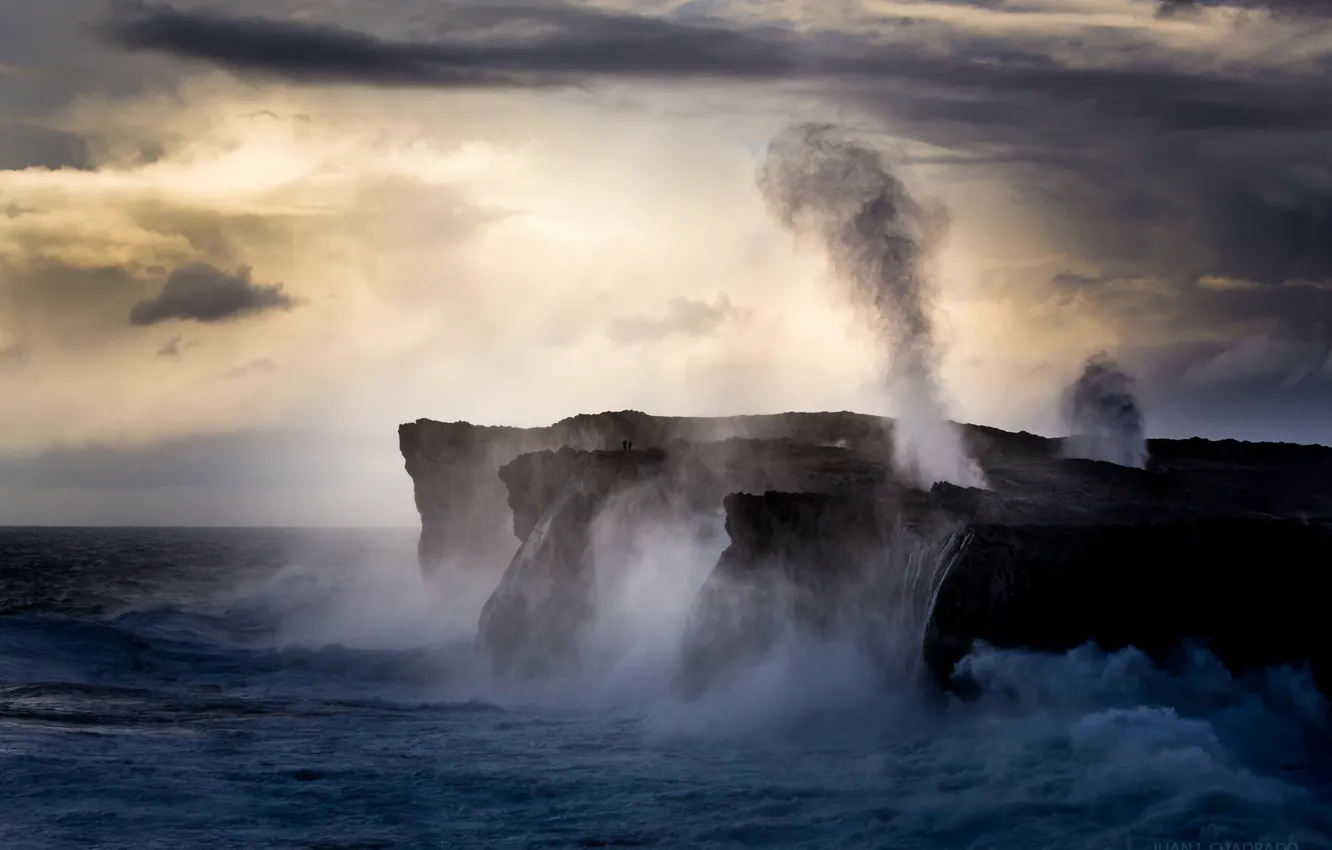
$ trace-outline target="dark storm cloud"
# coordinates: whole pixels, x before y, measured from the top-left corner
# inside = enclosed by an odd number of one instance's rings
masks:
[[[714,302],[677,297],[670,300],[660,315],[641,315],[617,317],[610,322],[607,333],[615,342],[630,343],[657,341],[676,334],[696,337],[716,334],[726,323],[745,317],[749,312],[733,305],[726,293],[720,293]]]
[[[129,320],[133,325],[150,325],[174,319],[211,323],[220,323],[275,310],[288,310],[297,305],[296,299],[284,292],[281,284],[261,284],[251,281],[251,269],[243,266],[229,273],[202,262],[189,264],[171,271],[161,292],[155,297],[136,303],[130,311]]]
[[[242,263],[246,253],[280,243],[290,222],[271,222],[255,216],[224,215],[147,203],[131,210],[139,228],[187,246],[157,261],[83,265],[94,252],[81,231],[26,223],[41,221],[55,203],[47,199],[9,202],[0,194],[0,225],[13,223],[0,254],[0,332],[23,332],[30,353],[54,349],[66,355],[86,354],[125,336],[128,316],[159,321],[164,311],[214,316],[213,321],[223,321],[230,310],[296,303],[287,293],[250,281]],[[163,285],[163,278],[180,277],[190,262],[208,262],[200,279]],[[220,269],[238,267],[243,270],[228,274]]]
[[[1261,10],[1270,12],[1275,15],[1316,16],[1332,17],[1332,5],[1324,0],[1159,0],[1157,13],[1163,17],[1172,17],[1186,14],[1210,7],[1230,7],[1248,10]]]
[[[123,51],[99,49],[89,43],[87,26],[106,16],[106,0],[62,0],[58,3],[17,1],[0,3],[0,169],[19,169],[29,167],[60,167],[89,168],[92,164],[85,138],[44,125],[49,116],[79,99],[132,94],[151,84],[160,70],[154,62],[125,56]]]
[[[889,17],[899,35],[886,45],[866,37],[833,32],[801,33],[775,27],[744,29],[719,21],[675,20],[566,6],[544,9],[516,6],[453,9],[446,37],[431,41],[393,41],[362,32],[303,22],[222,16],[157,6],[133,6],[106,26],[110,37],[124,49],[158,51],[232,68],[307,82],[356,82],[369,85],[508,86],[580,82],[595,77],[719,78],[769,80],[821,78],[884,89],[902,97],[910,111],[924,118],[955,120],[978,127],[1020,125],[1014,102],[992,101],[987,96],[1008,91],[1015,98],[1035,95],[1088,105],[1095,100],[1118,118],[1152,120],[1176,129],[1327,127],[1332,123],[1332,108],[1320,93],[1292,83],[1309,82],[1298,75],[1276,75],[1269,79],[1217,76],[1209,71],[1191,71],[1164,57],[1142,51],[1127,64],[1074,66],[1052,60],[1039,41],[1011,41],[952,30],[942,23]],[[529,24],[503,36],[477,23],[498,21]],[[911,84],[915,93],[892,89],[893,82]]]
[[[350,81],[381,85],[494,86],[554,82],[561,76],[599,74],[673,77],[716,74],[768,78],[795,73],[794,57],[774,48],[782,42],[775,32],[761,35],[701,23],[693,24],[558,5],[547,8],[502,5],[490,10],[466,7],[454,10],[452,21],[460,32],[440,41],[393,42],[369,34],[325,25],[186,12],[168,7],[137,5],[123,8],[107,27],[107,35],[118,45],[133,50],[151,50],[211,62],[240,71],[255,71],[313,83]]]
[[[1257,320],[1261,324],[1278,328],[1290,339],[1332,339],[1332,282],[1294,281],[1279,283],[1262,283],[1243,279],[1205,278],[1189,281],[1146,281],[1062,273],[1053,278],[1054,298],[1082,301],[1098,314],[1127,316],[1145,323],[1155,318],[1170,323],[1177,332],[1205,336],[1207,332],[1240,333]]]
[[[134,6],[107,25],[110,36],[125,49],[158,51],[232,68],[307,82],[356,82],[369,85],[508,86],[581,82],[595,77],[722,78],[741,80],[790,80],[822,78],[893,94],[903,107],[923,119],[955,121],[978,128],[1021,125],[1016,99],[1035,97],[1101,107],[1120,120],[1150,120],[1174,129],[1327,127],[1332,124],[1332,109],[1320,91],[1309,91],[1294,74],[1269,79],[1221,77],[1180,67],[1168,57],[1142,53],[1122,66],[1073,66],[1053,60],[1038,42],[1017,42],[954,31],[941,23],[889,17],[898,34],[889,45],[846,33],[800,33],[775,27],[744,29],[719,21],[675,20],[563,6],[546,9],[504,6],[483,10],[454,8],[446,37],[432,41],[392,41],[361,32],[302,22],[220,16],[152,6]],[[528,24],[505,36],[478,23]]]
[[[1164,56],[1138,45],[1124,65],[1072,68],[1037,58],[982,67],[960,60],[901,79],[891,78],[846,85],[848,96],[887,118],[903,133],[1003,169],[1043,220],[1055,242],[1119,275],[1150,274],[1182,279],[1211,274],[1274,282],[1295,278],[1323,279],[1332,275],[1332,102],[1325,94],[1332,71],[1245,68],[1222,71],[1189,67],[1186,57]],[[1101,46],[1107,54],[1126,48],[1110,40]]]
[[[1192,341],[1150,345],[1133,344],[1114,352],[1126,371],[1135,377],[1149,433],[1154,436],[1202,436],[1332,443],[1332,353],[1332,285],[1306,282],[1271,284],[1224,280],[1175,283],[1106,279],[1067,274],[1058,276],[1058,290],[1084,300],[1093,315],[1118,315],[1132,328],[1149,325],[1147,335]]]
[[[1332,98],[1327,98],[1332,55],[1288,67],[1226,64],[1180,54],[1142,38],[1107,28],[1087,28],[1072,46],[1067,36],[1031,34],[1000,37],[935,21],[883,17],[879,36],[742,26],[715,19],[646,17],[567,5],[478,7],[454,6],[434,39],[406,42],[313,23],[205,15],[159,6],[136,6],[109,24],[110,37],[128,49],[162,51],[239,70],[310,82],[357,82],[374,85],[489,86],[580,84],[598,79],[637,78],[821,81],[830,93],[885,117],[896,132],[949,149],[958,160],[994,165],[1010,172],[1020,190],[1049,215],[1047,223],[1056,238],[1117,274],[1151,273],[1185,280],[1210,273],[1269,282],[1332,277]],[[1060,61],[1070,46],[1098,61]],[[1308,8],[1294,1],[1267,5]]]

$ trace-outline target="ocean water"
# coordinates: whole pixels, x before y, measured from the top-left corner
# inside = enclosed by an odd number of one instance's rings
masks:
[[[1185,675],[1167,676],[1134,651],[1105,655],[1085,648],[1059,657],[980,650],[965,662],[988,687],[984,699],[968,704],[885,681],[854,647],[792,640],[699,701],[684,704],[670,695],[674,653],[689,599],[708,568],[702,557],[640,564],[592,639],[581,672],[520,687],[491,680],[470,651],[476,613],[486,590],[460,567],[436,583],[421,579],[414,562],[414,534],[407,531],[0,529],[0,848],[363,848],[578,847],[1115,848],[1332,847],[1332,746],[1326,705],[1298,669],[1235,680],[1203,653]]]

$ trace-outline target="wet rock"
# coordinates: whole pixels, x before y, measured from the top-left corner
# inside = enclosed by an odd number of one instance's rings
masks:
[[[499,478],[499,469],[523,454],[565,448],[582,451],[615,451],[627,440],[635,450],[663,449],[673,442],[707,443],[739,438],[770,441],[785,438],[806,445],[882,446],[892,424],[883,418],[851,413],[805,413],[717,418],[655,417],[634,410],[575,416],[542,428],[517,428],[423,419],[398,426],[400,449],[413,484],[415,503],[423,525],[417,554],[424,571],[433,572],[446,560],[461,561],[474,571],[501,573],[523,540],[509,506],[510,492]]]
[[[483,608],[478,629],[477,645],[499,674],[529,677],[546,674],[576,659],[578,637],[594,615],[597,572],[592,543],[593,522],[614,494],[663,474],[666,456],[661,451],[581,452],[566,449],[524,456],[504,468],[502,475],[513,495],[515,531],[524,531],[524,540],[498,586]]]
[[[702,443],[671,440],[664,449],[581,452],[570,449],[528,453],[502,467],[498,475],[508,489],[514,532],[525,539],[481,613],[477,645],[499,673],[531,677],[570,667],[577,660],[579,637],[596,616],[597,582],[614,584],[638,532],[651,524],[677,527],[682,535],[697,535],[717,513],[726,494],[735,487],[756,488],[796,483],[833,490],[850,486],[870,486],[883,479],[884,470],[843,447],[801,444],[786,440],[736,439]],[[621,542],[600,563],[593,548],[593,524],[616,496],[613,524]]]
[[[580,632],[595,618],[598,570],[592,547],[594,523],[618,493],[639,492],[635,508],[615,518],[628,538],[646,521],[688,523],[724,510],[730,543],[697,596],[682,647],[681,690],[697,694],[749,655],[761,654],[784,628],[859,639],[888,627],[908,643],[938,685],[961,689],[952,669],[975,643],[1058,652],[1091,641],[1109,649],[1135,645],[1165,664],[1189,641],[1204,644],[1236,671],[1280,663],[1310,663],[1326,690],[1328,678],[1313,601],[1332,554],[1323,524],[1332,519],[1332,450],[1320,447],[1196,440],[1151,442],[1145,470],[1061,457],[1060,441],[969,426],[964,434],[990,485],[985,492],[938,483],[926,492],[903,485],[884,464],[891,453],[891,422],[852,414],[795,414],[727,419],[672,419],[627,412],[576,417],[546,429],[503,429],[421,421],[400,431],[422,518],[422,562],[467,549],[507,570],[482,614],[478,645],[501,668],[536,676],[576,657]]]
[[[1322,623],[1323,591],[1332,569],[1332,534],[1326,526],[1289,520],[1233,517],[1125,525],[1007,526],[974,524],[965,529],[958,558],[942,584],[923,642],[924,659],[942,687],[954,687],[953,669],[978,640],[995,647],[1061,652],[1090,642],[1112,652],[1133,645],[1168,666],[1188,645],[1204,646],[1235,672],[1281,664],[1310,665],[1323,692],[1329,693],[1332,656]]]
[[[683,640],[677,691],[687,697],[696,697],[740,665],[764,655],[782,636],[792,633],[819,640],[851,639],[896,672],[901,662],[914,661],[915,653],[896,652],[892,642],[903,638],[919,642],[934,584],[933,572],[950,533],[980,507],[978,495],[956,487],[937,487],[928,493],[885,485],[872,489],[825,493],[732,494],[725,497],[726,529],[731,542],[697,596]]]

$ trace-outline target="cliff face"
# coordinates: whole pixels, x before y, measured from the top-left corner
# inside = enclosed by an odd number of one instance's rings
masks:
[[[992,456],[991,492],[936,486],[930,493],[908,490],[849,491],[835,494],[783,493],[727,496],[725,503],[730,545],[700,593],[684,640],[679,688],[687,695],[699,694],[747,656],[764,651],[783,627],[822,637],[837,629],[875,655],[886,651],[870,632],[888,624],[899,646],[888,648],[887,675],[901,677],[903,662],[918,657],[939,686],[967,691],[975,682],[953,679],[954,668],[978,641],[999,647],[1063,652],[1089,642],[1111,651],[1133,645],[1168,665],[1190,644],[1206,647],[1235,672],[1284,663],[1309,664],[1321,688],[1332,695],[1332,659],[1318,613],[1332,561],[1332,526],[1307,519],[1326,505],[1332,478],[1316,480],[1308,466],[1328,472],[1332,451],[1301,452],[1293,467],[1254,464],[1250,450],[1232,470],[1221,452],[1197,460],[1200,470],[1185,465],[1149,472],[1088,461],[1054,461],[1037,476],[1028,462],[1007,466]]]
[[[953,669],[978,640],[1002,647],[1063,650],[1091,641],[1111,650],[1133,644],[1166,663],[1188,642],[1205,644],[1235,670],[1276,663],[1310,662],[1324,689],[1331,686],[1314,604],[1332,557],[1326,523],[1332,521],[1332,449],[1194,441],[1153,441],[1147,470],[1061,458],[1057,441],[981,428],[965,431],[991,486],[986,492],[939,485],[927,493],[904,486],[884,465],[890,431],[882,420],[848,414],[807,414],[715,420],[662,419],[627,413],[575,418],[545,429],[494,429],[424,422],[402,427],[402,440],[423,520],[422,562],[471,550],[507,571],[481,617],[478,644],[500,671],[530,676],[577,663],[579,636],[597,614],[597,583],[620,567],[595,551],[597,518],[606,516],[628,541],[649,521],[681,528],[724,509],[730,543],[696,597],[681,649],[680,689],[695,695],[788,631],[858,641],[883,661],[889,676],[924,674],[943,687],[965,687]],[[883,634],[895,636],[897,649],[884,651]]]
[[[577,638],[595,614],[595,594],[598,576],[593,544],[593,523],[613,495],[659,478],[665,470],[665,454],[659,451],[579,452],[568,449],[524,455],[502,468],[501,475],[510,488],[515,530],[525,539],[481,613],[477,643],[498,673],[531,677],[548,673],[577,658]],[[658,485],[652,495],[664,497],[668,493]]]
[[[507,494],[497,476],[498,466],[518,453],[543,447],[540,438],[518,429],[475,426],[465,423],[431,423],[423,421],[399,427],[399,440],[407,471],[412,478],[416,505],[422,524],[417,556],[424,570],[431,571],[448,557],[466,558],[485,566],[508,556],[516,546],[505,512]]]
[[[790,628],[825,639],[837,637],[840,629],[852,625],[857,588],[893,535],[894,518],[879,499],[822,493],[787,493],[770,491],[760,494],[733,494],[725,496],[726,531],[731,541],[695,599],[681,646],[681,668],[676,687],[684,696],[697,696],[740,664],[762,655]]]
[[[768,439],[786,438],[814,446],[841,442],[850,446],[882,446],[891,430],[888,420],[854,413],[790,414],[720,418],[656,417],[633,411],[574,416],[544,428],[520,428],[473,425],[465,422],[446,423],[423,419],[399,426],[399,444],[414,488],[415,502],[423,525],[418,551],[421,566],[429,572],[448,559],[465,559],[477,569],[499,572],[509,562],[523,538],[514,526],[508,491],[499,477],[499,469],[522,454],[566,447],[583,451],[618,450],[626,440],[636,449],[662,449],[674,441],[711,442],[737,438]]]
[[[499,673],[532,676],[576,664],[578,637],[596,615],[597,583],[617,581],[635,536],[648,524],[668,524],[687,535],[718,510],[726,494],[737,488],[764,488],[801,481],[804,485],[833,491],[847,487],[876,487],[885,481],[884,468],[866,462],[847,449],[834,446],[811,446],[786,440],[734,439],[708,443],[671,440],[664,449],[583,452],[567,448],[521,455],[498,471],[508,490],[514,532],[524,540],[482,612],[477,643]],[[606,511],[625,543],[619,549],[595,552],[592,525]]]
[[[956,665],[978,640],[996,647],[1062,652],[1090,641],[1111,652],[1131,645],[1168,664],[1187,643],[1206,647],[1234,671],[1287,663],[1309,663],[1323,692],[1332,694],[1332,653],[1322,618],[1324,588],[1332,571],[1332,534],[1328,526],[1281,519],[1231,517],[1125,525],[1006,526],[979,524],[966,527],[959,556],[942,583],[923,641],[924,659],[942,687],[971,684],[951,678]]]
[[[853,489],[830,493],[736,493],[725,497],[726,529],[731,542],[696,598],[683,640],[677,689],[685,696],[697,696],[736,667],[767,651],[783,634],[792,632],[813,638],[851,640],[882,664],[886,677],[912,676],[918,653],[903,642],[919,644],[932,600],[952,556],[957,531],[978,515],[996,510],[989,493],[944,484],[927,492],[888,485],[871,490]]]

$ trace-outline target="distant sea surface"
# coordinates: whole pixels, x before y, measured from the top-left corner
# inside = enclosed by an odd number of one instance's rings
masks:
[[[1167,677],[1134,651],[1108,655],[1086,649],[1055,657],[981,650],[966,662],[989,689],[978,703],[932,698],[882,680],[850,647],[792,641],[697,703],[673,699],[669,686],[683,613],[708,564],[650,571],[595,635],[579,674],[521,686],[492,681],[470,651],[484,583],[466,581],[466,564],[437,582],[418,575],[414,531],[0,529],[0,849],[63,848],[720,848],[1332,848],[1332,751],[1326,705],[1299,670],[1280,670],[1237,682],[1201,653],[1187,675]]]

